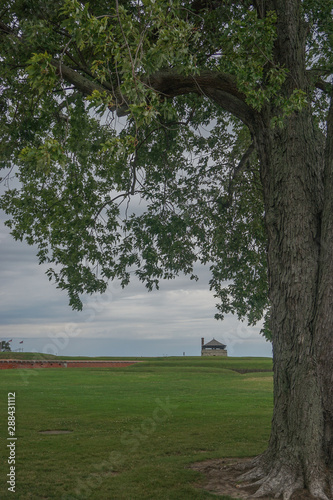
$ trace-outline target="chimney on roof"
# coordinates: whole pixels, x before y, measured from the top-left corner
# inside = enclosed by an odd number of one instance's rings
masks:
[[[204,346],[204,338],[201,338],[201,345]]]

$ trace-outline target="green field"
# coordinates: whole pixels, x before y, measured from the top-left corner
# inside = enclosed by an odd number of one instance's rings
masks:
[[[191,500],[211,498],[223,498],[195,488],[202,478],[200,474],[188,468],[191,463],[211,458],[255,456],[267,447],[272,409],[272,360],[265,358],[237,358],[215,359],[182,357],[178,358],[147,358],[143,362],[124,368],[91,368],[16,370],[2,370],[0,381],[1,394],[0,401],[1,462],[0,481],[1,499],[38,500],[54,499],[129,500]],[[15,494],[7,491],[8,457],[7,392],[15,392],[16,398],[16,490]],[[68,430],[72,433],[49,435],[38,432],[44,430]]]

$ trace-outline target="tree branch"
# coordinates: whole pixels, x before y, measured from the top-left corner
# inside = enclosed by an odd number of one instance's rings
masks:
[[[248,160],[255,148],[254,143],[251,143],[247,150],[244,154],[240,161],[234,170],[232,180],[232,183],[236,177],[243,171],[246,166]]]
[[[246,151],[238,164],[234,169],[232,176],[229,181],[228,190],[228,197],[227,201],[222,202],[220,198],[216,200],[223,208],[228,208],[232,206],[234,190],[234,186],[233,185],[235,180],[246,167],[248,163],[249,158],[254,150],[255,148],[254,143],[251,144]]]
[[[4,23],[0,20],[0,32],[2,32],[8,34],[12,34],[13,32],[12,28],[11,28]]]
[[[203,72],[198,75],[191,75],[187,76],[178,74],[173,70],[161,71],[150,76],[147,80],[147,84],[163,96],[169,98],[184,94],[195,93],[210,98],[227,111],[238,117],[247,125],[253,121],[253,112],[249,106],[245,103],[245,95],[238,90],[236,83],[236,79],[231,75],[209,71]]]
[[[208,97],[226,110],[240,119],[248,126],[253,120],[253,112],[249,106],[245,103],[245,95],[238,90],[235,78],[231,75],[215,72],[206,71],[198,75],[182,75],[172,70],[164,70],[142,79],[143,83],[159,94],[163,97],[170,98],[191,93]],[[119,116],[126,114],[127,110],[125,104],[125,100],[120,91],[115,90],[113,93],[108,86],[106,87],[83,76],[78,72],[54,59],[53,58],[52,63],[64,79],[75,86],[77,89],[85,95],[91,95],[94,90],[105,91],[109,92],[116,104],[110,107],[110,111],[117,111]]]
[[[245,101],[245,95],[240,92],[237,88],[235,78],[230,75],[216,72],[208,71],[203,72],[198,75],[191,75],[187,76],[176,73],[174,70],[167,70],[165,71],[161,71],[147,78],[147,82],[153,89],[167,97],[173,97],[177,95],[185,94],[192,92],[203,95],[206,95],[207,90],[214,89],[226,92],[236,97],[241,101]]]
[[[102,85],[91,80],[83,76],[77,71],[73,69],[68,66],[63,64],[58,60],[52,58],[52,64],[57,70],[58,74],[62,77],[68,82],[74,85],[76,89],[80,91],[83,95],[91,95],[94,90],[97,90],[101,92],[110,91],[110,90]]]
[[[316,88],[323,91],[325,93],[329,95],[332,95],[333,91],[333,87],[332,84],[321,79],[318,79],[315,83]]]
[[[326,93],[330,95],[332,95],[333,89],[333,85],[329,82],[328,82],[322,79],[326,77],[326,78],[332,75],[332,68],[314,68],[307,70],[306,74],[309,79],[314,85],[317,89],[321,90]]]

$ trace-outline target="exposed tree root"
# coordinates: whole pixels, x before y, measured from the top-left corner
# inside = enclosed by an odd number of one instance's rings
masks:
[[[309,486],[309,490],[312,496],[321,500],[329,500],[329,499],[325,492],[325,481],[321,479],[315,479],[315,480],[311,482]]]
[[[240,481],[248,481],[259,480],[265,476],[265,472],[264,469],[259,466],[256,467],[241,475],[239,478]],[[244,487],[248,486],[246,485],[242,486]]]
[[[255,486],[259,487],[253,497],[259,498],[264,496],[268,496],[278,498],[282,497],[285,500],[289,500],[293,494],[295,492],[306,487],[314,498],[321,500],[330,500],[333,496],[333,486],[332,475],[326,482],[326,475],[320,472],[309,474],[306,481],[304,478],[304,471],[295,465],[289,466],[278,461],[274,467],[268,468],[267,463],[264,456],[261,456],[254,467],[247,472],[241,475],[238,479],[243,482],[246,481],[246,483],[239,486],[244,489]],[[331,498],[325,492],[328,482],[330,482]]]
[[[240,500],[249,500],[253,498],[263,498],[263,500],[270,500],[274,497],[294,500],[333,500],[333,496],[329,488],[333,483],[333,476],[332,472],[316,468],[310,463],[302,467],[300,462],[296,466],[296,460],[290,461],[275,460],[273,468],[269,457],[265,454],[255,459],[219,459],[208,460],[194,464],[192,468],[201,472],[206,476],[206,484],[200,487],[220,495],[227,495]],[[244,473],[239,476],[240,472]]]

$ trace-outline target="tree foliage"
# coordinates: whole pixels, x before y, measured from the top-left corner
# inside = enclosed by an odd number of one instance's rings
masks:
[[[7,341],[1,341],[0,350],[0,352],[9,352],[11,351],[11,347],[9,342]]]
[[[308,89],[295,85],[290,93],[283,91],[289,70],[275,57],[277,16],[272,2],[240,1],[109,1],[91,3],[75,0],[57,0],[51,3],[38,0],[3,1],[0,16],[0,38],[1,132],[0,161],[7,188],[0,205],[10,217],[8,223],[15,238],[37,245],[39,261],[51,263],[47,275],[68,293],[72,307],[81,309],[81,294],[106,291],[108,280],[118,278],[125,287],[134,272],[151,290],[162,278],[172,278],[182,271],[194,279],[194,262],[209,264],[212,275],[210,285],[219,301],[217,317],[232,312],[254,324],[269,310],[266,253],[267,240],[259,166],[247,120],[250,113],[270,104],[272,110],[271,127],[283,127],[285,118],[311,103],[318,125],[324,122],[328,103],[325,91],[332,64],[332,1],[299,1],[308,32]],[[17,181],[8,182],[13,174]]]

